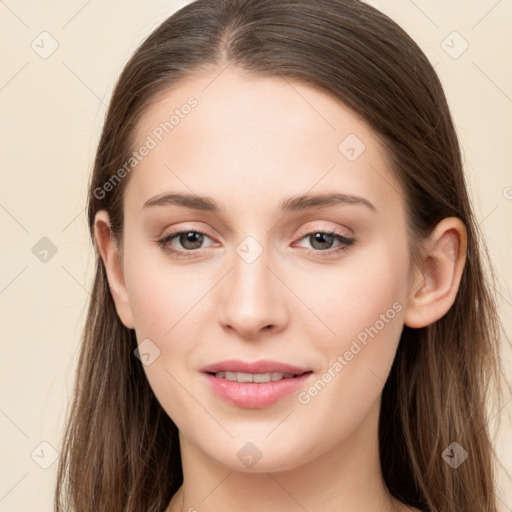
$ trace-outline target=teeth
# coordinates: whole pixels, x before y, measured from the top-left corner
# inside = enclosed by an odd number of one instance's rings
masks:
[[[235,381],[243,383],[248,382],[264,383],[265,382],[276,381],[289,378],[293,378],[295,374],[289,373],[279,373],[275,372],[260,374],[253,374],[241,372],[233,372],[228,371],[224,372],[218,372],[214,375],[219,378],[225,378],[226,380]]]

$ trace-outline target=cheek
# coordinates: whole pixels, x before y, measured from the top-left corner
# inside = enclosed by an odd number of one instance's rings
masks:
[[[184,361],[189,361],[196,350],[200,337],[192,330],[200,315],[204,315],[202,299],[208,290],[208,283],[197,278],[197,272],[192,272],[191,267],[173,265],[154,251],[138,252],[137,257],[127,257],[125,261],[125,278],[135,325],[136,336],[139,343],[145,343],[149,350],[151,359],[149,364],[143,365],[144,372],[156,397],[170,418],[179,423],[183,418],[184,410],[187,421],[196,416],[200,420],[200,411],[190,409],[190,396],[183,391],[184,375]]]
[[[331,358],[334,352],[347,349],[353,339],[358,337],[364,341],[366,330],[376,326],[380,333],[386,331],[392,340],[396,340],[402,330],[402,313],[407,299],[409,258],[406,244],[395,240],[394,244],[379,243],[367,248],[363,248],[341,260],[338,268],[326,267],[317,269],[300,282],[296,289],[299,296],[303,297],[307,306],[324,325],[323,331],[328,334],[322,338],[322,346]],[[394,348],[395,343],[391,343],[390,350]]]
[[[297,396],[303,414],[326,419],[326,437],[338,438],[348,436],[357,428],[379,398],[390,371],[403,327],[403,304],[397,297],[398,293],[392,281],[376,283],[372,280],[363,285],[359,282],[358,286],[345,282],[345,290],[357,293],[340,304],[339,297],[335,315],[331,315],[330,326],[335,332],[327,343],[324,337],[314,344],[317,351],[322,351],[324,358],[324,364],[315,381]]]
[[[409,258],[406,242],[392,244],[383,244],[366,251],[361,251],[353,258],[345,260],[338,272],[327,272],[324,278],[317,276],[305,285],[302,293],[309,293],[311,308],[333,332],[327,337],[317,338],[316,349],[324,353],[324,364],[318,381],[300,397],[299,402],[315,408],[319,413],[329,415],[336,425],[346,421],[348,409],[354,425],[364,416],[379,395],[389,374],[403,327],[403,318],[407,296]],[[322,293],[312,295],[314,281],[317,287],[323,283]],[[331,409],[334,403],[344,405],[341,409]]]
[[[175,328],[183,319],[187,322],[192,311],[212,286],[204,272],[199,276],[193,265],[177,265],[160,249],[151,248],[141,251],[135,252],[127,250],[125,264],[125,278],[131,307],[138,336],[149,337],[153,336],[158,339],[164,340],[171,337]]]

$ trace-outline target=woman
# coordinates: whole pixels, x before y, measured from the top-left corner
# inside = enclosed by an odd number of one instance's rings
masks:
[[[354,0],[198,0],[177,11],[148,37],[126,65],[115,88],[97,152],[89,193],[89,225],[97,253],[96,275],[84,333],[73,404],[60,461],[55,511],[301,511],[497,511],[493,472],[495,459],[487,428],[486,394],[499,375],[498,343],[500,328],[491,286],[484,275],[479,234],[466,189],[457,138],[440,81],[419,47],[392,21],[374,8]]]

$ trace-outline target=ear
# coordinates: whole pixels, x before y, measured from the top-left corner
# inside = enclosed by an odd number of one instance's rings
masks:
[[[425,249],[422,256],[421,268],[416,268],[414,272],[410,292],[405,311],[404,324],[415,329],[430,325],[445,315],[453,304],[458,290],[467,254],[467,233],[464,223],[456,217],[450,217],[442,220],[435,228],[432,233],[425,241]]]
[[[121,252],[111,232],[109,215],[104,209],[96,213],[94,224],[94,229],[96,245],[104,264],[107,275],[110,291],[116,307],[117,312],[123,324],[128,328],[133,329],[134,327],[133,317],[128,298],[124,277]]]

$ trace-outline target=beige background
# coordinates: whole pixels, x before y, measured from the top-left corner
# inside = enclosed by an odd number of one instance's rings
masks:
[[[87,183],[105,111],[115,81],[127,59],[142,39],[165,18],[187,2],[155,0],[149,1],[78,0],[42,1],[0,0],[0,38],[3,56],[0,74],[1,143],[0,232],[2,241],[0,275],[1,348],[0,369],[0,512],[51,512],[57,464],[52,450],[59,449],[66,410],[71,395],[78,347],[92,278],[93,256],[84,213]],[[402,25],[422,47],[441,77],[453,112],[464,151],[466,168],[478,215],[496,265],[502,315],[509,337],[512,330],[512,271],[509,264],[512,247],[512,74],[510,70],[512,5],[509,0],[468,1],[382,0],[372,3]],[[496,444],[502,463],[512,474],[512,405],[508,391],[501,414],[491,421],[492,428],[501,417]],[[50,238],[58,252],[44,264],[31,250],[42,237]],[[502,510],[512,512],[512,481],[500,472]],[[508,378],[512,375],[511,350],[505,351]],[[43,54],[59,43],[52,56]],[[457,58],[453,58],[467,43],[469,47]]]

